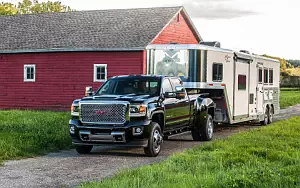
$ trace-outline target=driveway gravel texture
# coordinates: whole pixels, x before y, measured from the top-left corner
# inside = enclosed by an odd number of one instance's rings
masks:
[[[146,157],[143,152],[143,148],[123,148],[111,146],[95,147],[90,155],[79,155],[74,149],[70,150],[62,151],[58,153],[51,153],[45,156],[20,160],[7,161],[0,169],[0,187],[6,188],[13,187],[32,188],[39,187],[74,187],[81,183],[96,180],[100,180],[104,178],[110,177],[118,172],[122,169],[134,168],[145,165],[159,162],[166,159],[169,156],[177,152],[181,152],[185,150],[202,144],[203,142],[192,141],[191,133],[186,133],[186,134],[175,136],[164,142],[162,147],[162,151],[158,157],[154,158]],[[243,123],[244,124],[219,126],[215,129],[214,139],[220,139],[225,138],[239,132],[259,127],[257,124]],[[274,116],[274,121],[284,120],[294,116],[300,116],[300,105],[294,106],[281,110],[279,115]]]

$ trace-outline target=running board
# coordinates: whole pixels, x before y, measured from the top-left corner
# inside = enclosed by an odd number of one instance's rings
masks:
[[[191,131],[191,128],[189,127],[185,127],[183,128],[179,128],[171,130],[164,132],[164,137],[170,138],[171,137],[181,135],[187,133]]]

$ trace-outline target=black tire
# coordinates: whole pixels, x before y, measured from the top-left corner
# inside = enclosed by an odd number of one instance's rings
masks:
[[[76,151],[80,154],[86,154],[90,153],[93,147],[94,146],[86,145],[79,145],[81,146],[76,146]]]
[[[266,107],[264,116],[264,120],[259,122],[261,123],[260,124],[263,126],[267,125],[269,120],[269,112],[268,107]]]
[[[161,128],[159,124],[155,122],[152,122],[151,127],[150,136],[148,140],[148,147],[146,147],[144,148],[144,152],[147,156],[151,157],[155,157],[160,153],[161,149],[161,144],[163,140]]]
[[[274,112],[272,106],[269,107],[268,116],[268,124],[271,124],[273,121],[273,116]]]
[[[200,128],[196,126],[195,127],[192,131],[192,136],[194,141],[208,141],[212,140],[213,136],[213,131],[214,127],[213,120],[212,116],[209,113],[205,122],[203,125],[200,125]]]

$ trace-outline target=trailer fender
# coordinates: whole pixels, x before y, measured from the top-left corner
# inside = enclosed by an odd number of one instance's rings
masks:
[[[212,99],[208,98],[206,98],[198,97],[195,102],[194,107],[194,125],[195,127],[199,127],[200,125],[205,123],[208,114],[210,114],[214,119],[214,116],[216,105]]]

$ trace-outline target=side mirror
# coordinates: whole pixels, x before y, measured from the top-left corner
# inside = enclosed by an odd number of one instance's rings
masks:
[[[85,90],[85,97],[93,96],[93,90],[92,86],[87,86]]]
[[[166,92],[164,95],[165,98],[176,98],[176,93],[172,92]]]
[[[184,99],[186,96],[186,92],[184,87],[180,86],[176,86],[175,88],[176,94],[176,98],[179,99]]]

